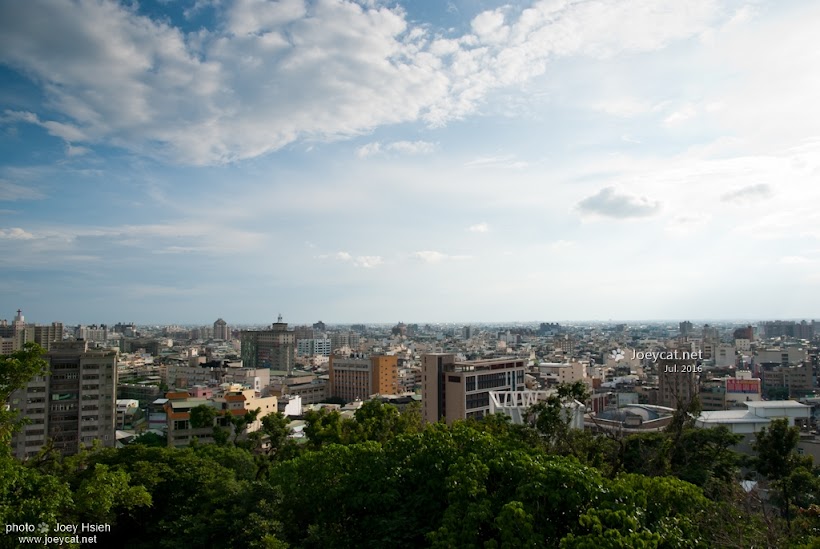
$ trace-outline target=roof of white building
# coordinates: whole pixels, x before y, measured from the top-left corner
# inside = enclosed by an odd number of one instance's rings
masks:
[[[763,417],[757,416],[746,410],[730,410],[726,411],[706,411],[701,413],[697,420],[704,423],[758,423],[762,424],[769,423],[770,419]]]
[[[791,409],[809,408],[811,407],[793,400],[778,400],[776,401],[749,401],[744,403],[750,408],[766,408],[771,409],[773,408],[780,409],[793,408]]]

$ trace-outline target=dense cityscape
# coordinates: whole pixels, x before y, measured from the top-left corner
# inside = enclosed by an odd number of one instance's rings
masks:
[[[775,429],[779,420],[796,434],[790,451],[799,456],[820,459],[818,376],[820,349],[814,320],[743,323],[533,323],[458,325],[449,324],[333,325],[322,322],[290,327],[281,316],[268,326],[233,327],[222,318],[202,326],[139,326],[129,323],[65,326],[61,322],[29,323],[19,309],[13,319],[0,321],[2,352],[17,357],[33,343],[41,347],[49,375],[37,375],[8,395],[9,409],[26,420],[11,437],[12,455],[25,464],[39,463],[52,454],[67,459],[91,449],[157,446],[174,449],[234,446],[259,457],[287,448],[294,455],[331,443],[346,443],[344,421],[351,425],[387,406],[417,431],[436,423],[452,427],[503,415],[505,427],[549,434],[538,418],[549,414],[549,405],[559,405],[557,439],[545,444],[558,454],[568,451],[560,445],[584,432],[594,440],[651,440],[685,422],[689,430],[718,430],[725,438],[723,451],[736,457],[736,469],[721,472],[741,487],[740,470],[745,470],[744,493],[761,501],[760,513],[780,497],[775,474],[748,466],[759,451],[759,436]],[[110,522],[100,521],[101,532],[119,541]],[[813,501],[814,493],[804,487],[804,501]],[[297,537],[287,540],[297,545],[311,542]],[[398,429],[397,424],[386,423],[377,429]],[[714,489],[712,477],[702,488]],[[366,421],[386,421],[377,414]]]
[[[225,548],[713,549],[820,548],[820,101],[819,2],[787,0],[6,0],[0,11],[0,547]]]

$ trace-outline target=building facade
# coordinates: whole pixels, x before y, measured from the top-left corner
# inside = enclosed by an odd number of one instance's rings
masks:
[[[264,368],[292,372],[295,363],[296,351],[294,332],[287,329],[287,323],[281,322],[281,316],[280,321],[273,324],[270,330],[248,331],[242,331],[240,336],[241,344],[241,355],[244,366],[252,368]]]
[[[398,358],[394,356],[379,355],[369,356],[355,355],[351,357],[330,356],[330,385],[331,395],[349,401],[359,399],[363,400],[375,394],[387,395],[398,393]]]
[[[214,322],[213,329],[213,338],[217,340],[229,341],[231,339],[231,335],[229,327],[226,321],[220,318]]]
[[[423,354],[422,361],[422,404],[424,421],[430,423],[444,420],[449,424],[458,419],[479,418],[491,412],[490,391],[523,391],[525,387],[524,380],[526,369],[526,360],[517,358],[504,358],[457,362],[454,354],[444,353]]]
[[[94,440],[100,440],[104,446],[115,446],[117,363],[117,352],[90,350],[86,341],[70,342],[54,342],[45,357],[49,364],[49,374],[33,378],[26,387],[13,393],[10,400],[11,408],[19,411],[20,415],[29,419],[30,423],[14,436],[12,443],[13,452],[19,458],[24,459],[33,456],[51,439],[55,448],[66,455],[76,454],[82,446],[90,446]]]

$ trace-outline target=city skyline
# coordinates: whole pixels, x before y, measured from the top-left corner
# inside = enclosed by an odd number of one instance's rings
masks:
[[[820,82],[814,74],[819,55],[811,46],[820,6],[797,2],[567,2],[458,0],[446,3],[319,0],[198,2],[7,2],[0,7],[0,298],[9,320],[18,307],[34,322],[192,324],[223,318],[231,325],[273,322],[280,311],[291,325],[323,319],[328,322],[491,322],[491,318],[574,319],[812,319],[820,304],[820,241],[817,179],[820,169]]]
[[[240,320],[226,323],[233,329],[266,328],[277,322],[284,322],[291,329],[295,327],[310,326],[317,322],[322,322],[331,330],[358,325],[386,327],[393,327],[400,323],[409,324],[439,326],[511,327],[554,323],[562,326],[613,325],[624,323],[634,325],[675,325],[688,320],[695,328],[711,324],[724,325],[761,325],[767,322],[805,322],[809,324],[818,321],[812,317],[777,318],[773,317],[761,318],[741,318],[735,317],[713,318],[694,317],[690,318],[658,318],[654,319],[624,318],[591,319],[579,318],[572,319],[548,318],[517,320],[506,319],[488,320],[468,320],[462,319],[447,321],[408,319],[374,321],[364,320],[305,319],[299,316],[292,319],[280,315],[275,319],[252,321]],[[173,327],[188,328],[209,327],[215,324],[206,319],[192,322],[164,321],[136,321],[132,319],[100,319],[82,322],[72,319],[55,318],[48,320],[27,316],[24,310],[18,310],[28,324],[46,325],[56,321],[67,327],[103,325],[110,329],[117,324],[132,324],[139,327]],[[0,313],[0,320],[5,319],[9,324],[13,321],[14,315]]]

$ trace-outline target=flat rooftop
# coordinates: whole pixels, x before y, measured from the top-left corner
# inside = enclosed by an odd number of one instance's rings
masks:
[[[811,406],[792,400],[778,400],[776,401],[748,401],[744,403],[750,408],[772,408],[781,409],[790,408],[795,409],[808,408]]]

